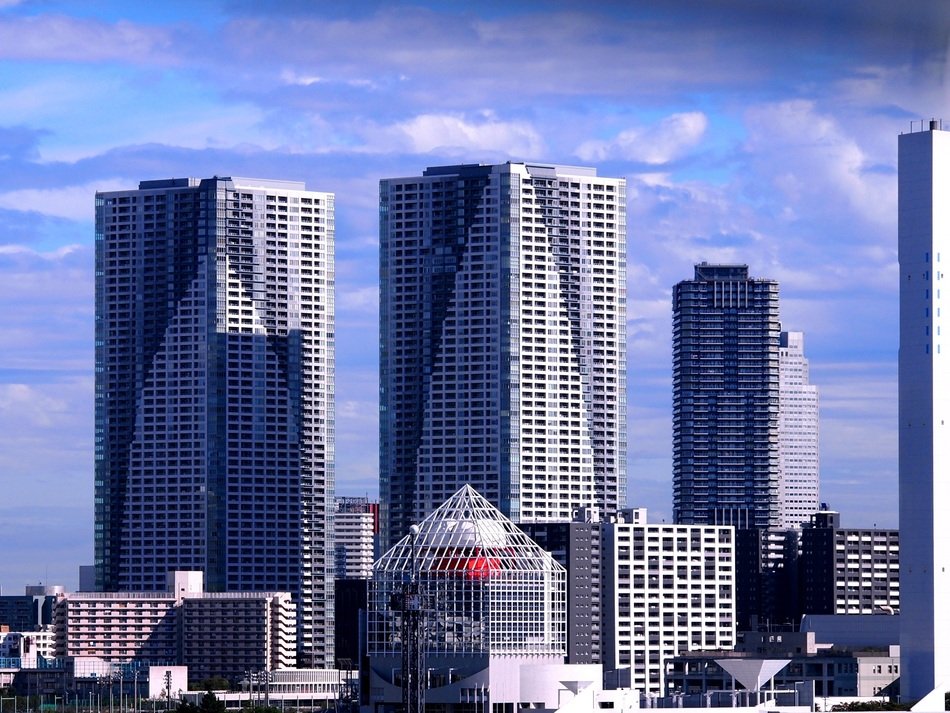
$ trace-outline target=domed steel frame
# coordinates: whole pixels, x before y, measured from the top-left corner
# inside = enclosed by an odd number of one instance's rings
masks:
[[[368,647],[370,656],[396,655],[402,650],[402,623],[398,607],[393,606],[413,572],[424,603],[423,643],[427,655],[564,655],[566,651],[566,570],[471,487],[466,485],[418,525],[418,534],[408,534],[375,563],[369,604]]]

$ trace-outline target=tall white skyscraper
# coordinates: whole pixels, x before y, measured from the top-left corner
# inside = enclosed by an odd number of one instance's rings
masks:
[[[947,289],[950,301],[950,281],[943,283],[943,267],[950,264],[950,131],[942,131],[937,121],[926,129],[899,136],[898,195],[898,223],[900,282],[899,425],[901,649],[901,695],[904,700],[917,700],[950,680],[950,498],[950,344],[943,343],[942,336],[950,336],[950,305],[944,304],[942,292]],[[942,708],[943,694],[936,695]]]
[[[779,355],[779,479],[780,525],[781,529],[800,529],[819,509],[819,411],[818,388],[809,382],[809,364],[804,355],[804,337],[802,332],[784,332],[780,334]]]
[[[382,180],[380,186],[380,489],[383,542],[391,545],[462,486],[469,483],[515,522],[571,521],[573,510],[589,505],[608,515],[624,505],[626,445],[626,280],[625,180],[599,177],[594,169],[506,162],[501,165],[465,165],[428,168],[422,176]]]
[[[217,177],[142,181],[137,189],[96,194],[96,394],[95,553],[98,589],[106,591],[160,591],[171,570],[202,570],[209,591],[290,591],[298,610],[298,663],[308,666],[333,665],[333,560],[332,533],[334,437],[333,416],[334,352],[334,195],[305,190],[303,183]]]

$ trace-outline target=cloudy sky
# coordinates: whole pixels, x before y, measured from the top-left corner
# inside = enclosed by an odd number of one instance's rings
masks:
[[[779,280],[784,328],[803,331],[822,405],[822,495],[850,525],[896,526],[896,355],[897,351],[896,136],[921,118],[950,116],[946,77],[950,4],[944,2],[727,0],[596,2],[281,2],[0,0],[0,504],[0,584],[6,594],[41,580],[76,586],[78,564],[92,562],[93,376],[93,192],[134,187],[139,180],[180,176],[236,175],[294,179],[337,194],[337,492],[376,495],[377,180],[445,163],[523,160],[589,165],[628,180],[630,504],[646,505],[657,520],[671,516],[670,289],[701,260],[747,262],[753,275]]]

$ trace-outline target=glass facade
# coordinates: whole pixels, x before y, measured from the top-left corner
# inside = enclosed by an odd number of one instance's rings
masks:
[[[298,606],[299,661],[305,665],[333,665],[333,564],[326,543],[332,542],[333,452],[333,267],[334,195],[307,191],[302,183],[249,179],[213,178],[145,181],[137,189],[96,195],[96,480],[95,491],[97,588],[103,591],[160,591],[171,570],[201,570],[211,591],[291,591]]]

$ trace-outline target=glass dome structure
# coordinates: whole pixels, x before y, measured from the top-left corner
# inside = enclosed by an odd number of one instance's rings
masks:
[[[369,656],[394,656],[402,650],[402,621],[397,600],[410,582],[420,593],[424,612],[422,631],[424,649],[429,656],[478,655],[564,655],[566,651],[566,570],[470,486],[465,485],[375,562],[369,602],[368,650]]]

